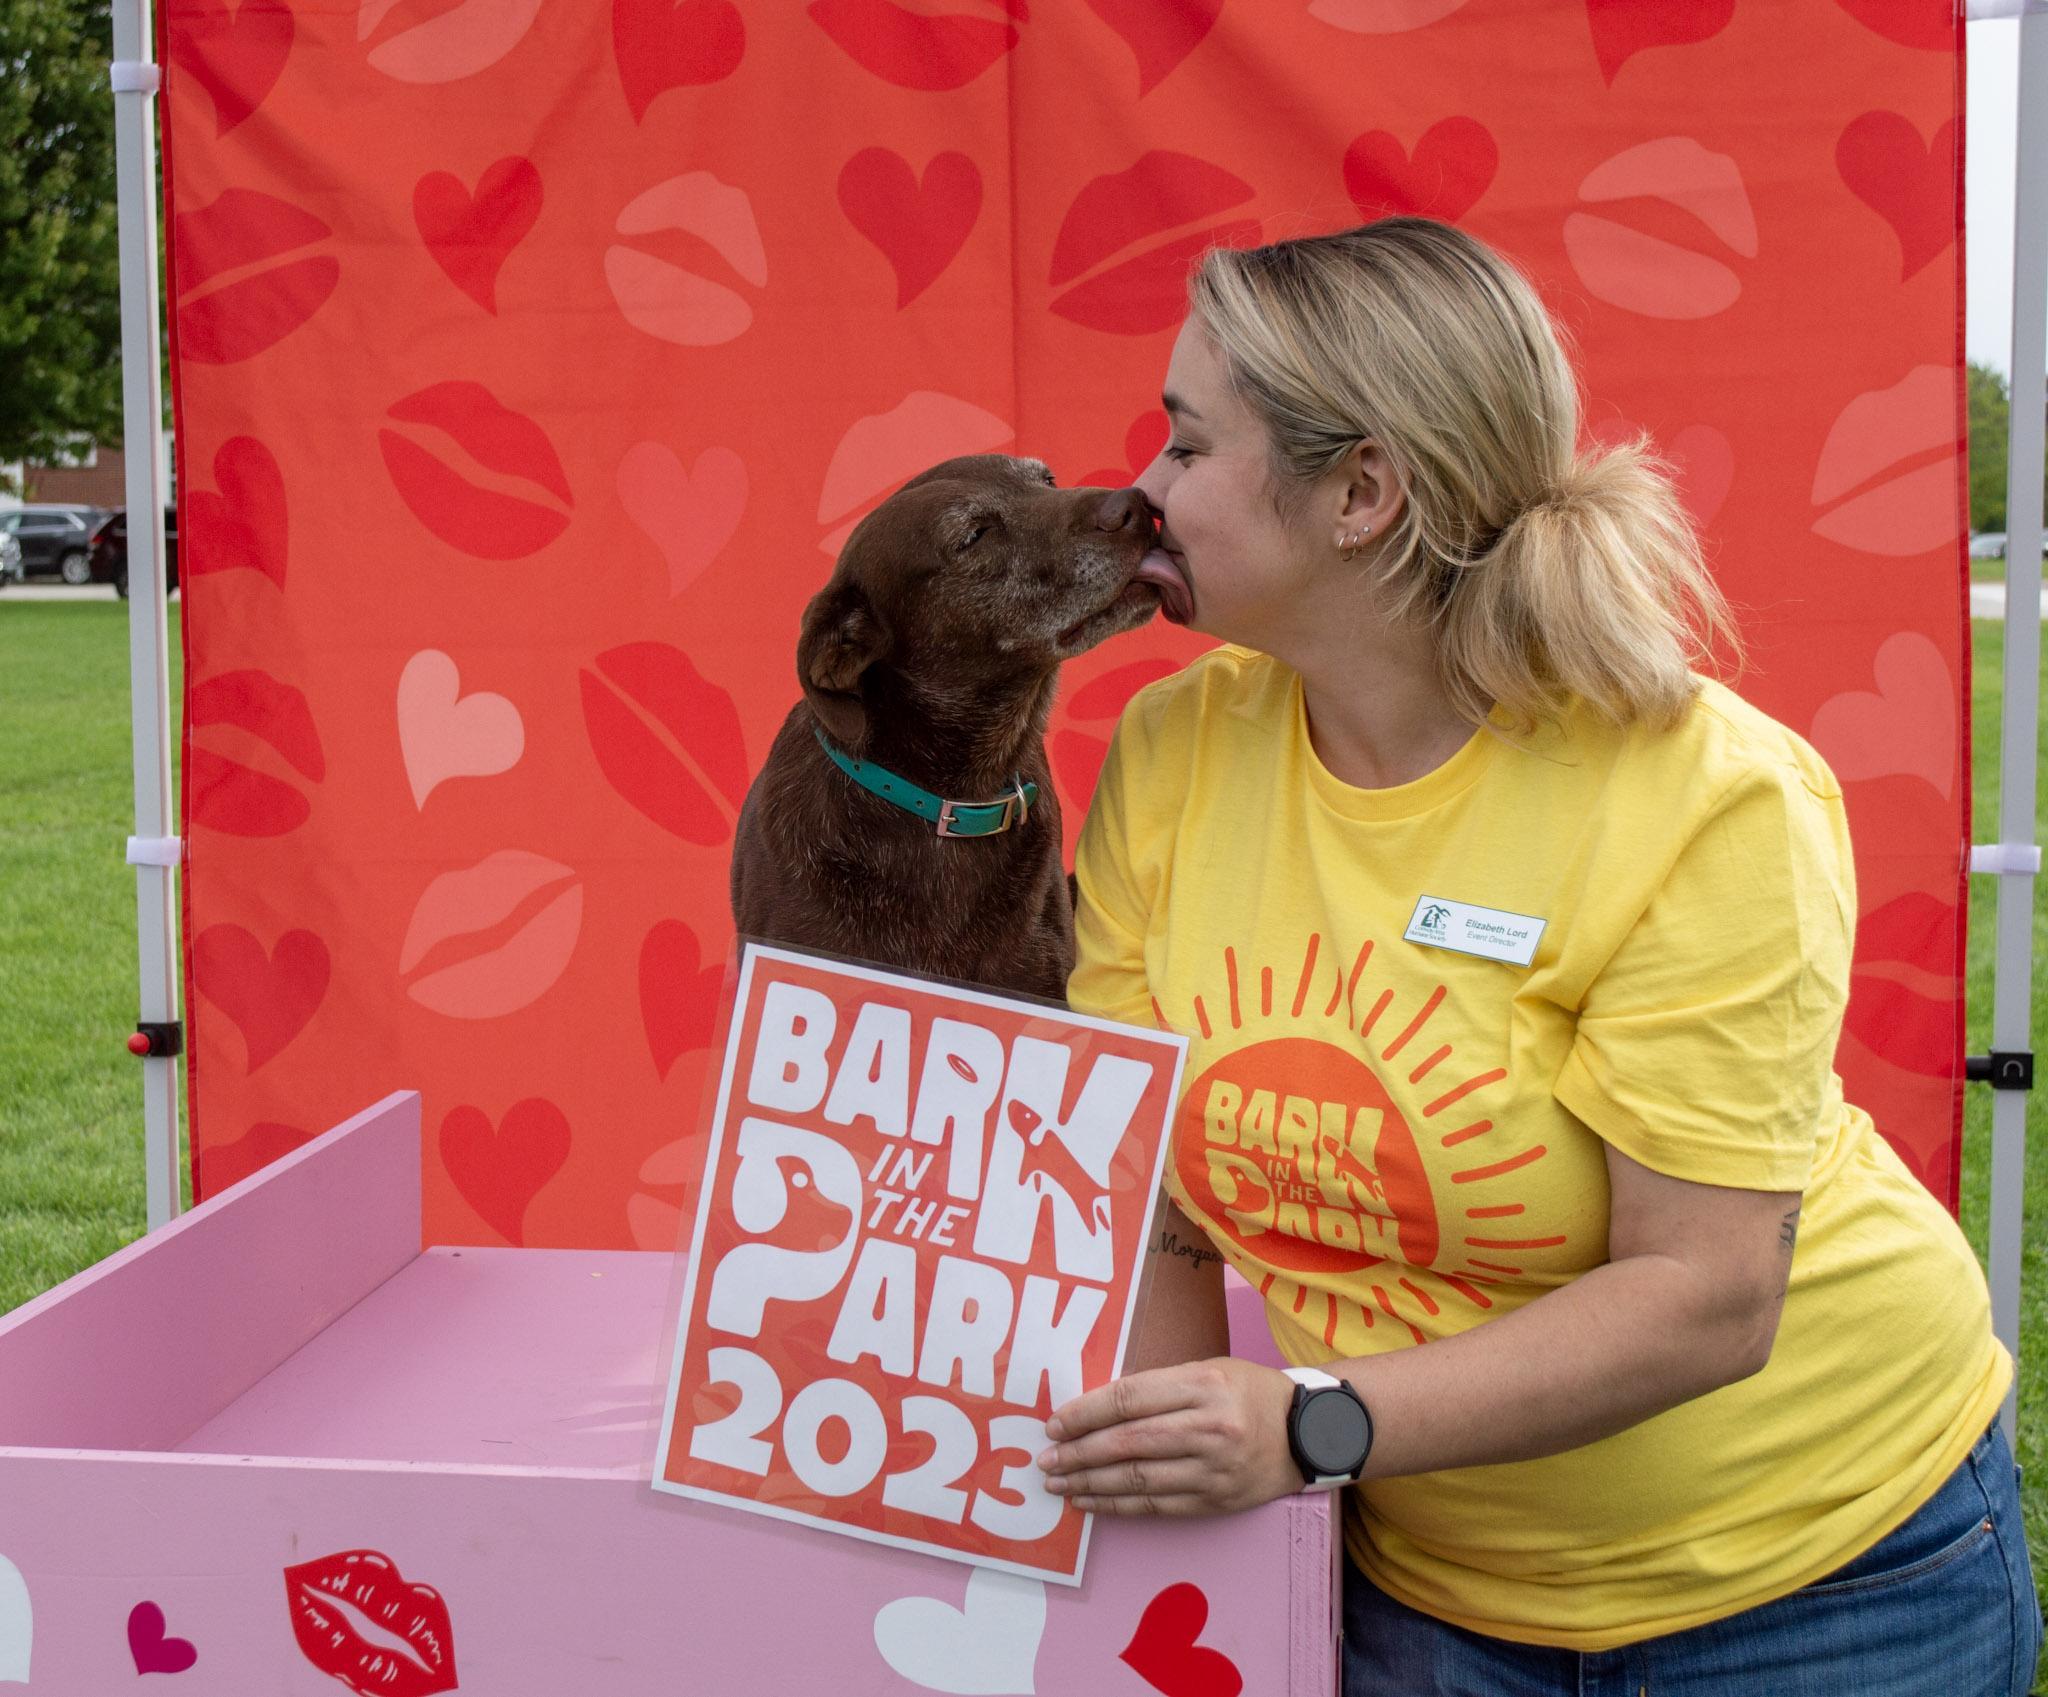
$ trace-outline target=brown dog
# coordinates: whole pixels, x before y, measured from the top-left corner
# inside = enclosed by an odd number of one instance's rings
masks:
[[[1062,1002],[1074,952],[1071,894],[1061,867],[1062,821],[1042,743],[1062,662],[1148,620],[1166,596],[1177,613],[1186,591],[1156,544],[1156,520],[1137,489],[1059,489],[1042,461],[980,454],[948,460],[912,479],[855,527],[825,588],[805,607],[796,659],[805,698],[790,712],[746,798],[737,829],[729,883],[738,932]],[[876,781],[964,805],[1011,801],[1004,829],[959,837],[863,785],[834,761],[819,733]],[[976,827],[1005,820],[996,810],[962,815]]]

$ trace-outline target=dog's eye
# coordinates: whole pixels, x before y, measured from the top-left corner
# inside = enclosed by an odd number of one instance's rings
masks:
[[[971,549],[993,526],[994,520],[983,520],[975,523],[961,542],[957,545],[956,552],[963,553]]]
[[[1055,476],[1049,469],[1045,474],[1043,480],[1048,487],[1057,487],[1057,481]]]

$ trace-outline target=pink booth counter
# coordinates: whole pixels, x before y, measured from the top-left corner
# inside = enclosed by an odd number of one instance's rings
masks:
[[[1078,1697],[1329,1697],[1336,1687],[1333,1526],[1326,1497],[1296,1497],[1226,1521],[1098,1523],[1081,1586],[1048,1585],[652,1493],[646,1486],[674,1258],[639,1252],[420,1247],[420,1096],[401,1091],[0,1321],[0,1677],[42,1697],[108,1697],[137,1681],[219,1697],[352,1691],[408,1697],[455,1689],[501,1697],[750,1697],[756,1693],[1071,1693]],[[1239,1352],[1274,1360],[1253,1291],[1235,1287],[1231,1320]]]

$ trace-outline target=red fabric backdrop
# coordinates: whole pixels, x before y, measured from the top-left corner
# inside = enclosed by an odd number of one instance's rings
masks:
[[[1968,747],[1961,365],[1961,29],[1951,0],[1736,7],[1734,0],[949,0],[734,4],[729,0],[362,0],[360,6],[170,0],[159,14],[187,680],[184,885],[195,1192],[203,1198],[395,1087],[425,1093],[429,1241],[672,1247],[730,935],[725,874],[735,811],[794,690],[796,620],[853,522],[911,473],[963,450],[1035,452],[1069,481],[1128,482],[1165,433],[1157,396],[1194,254],[1411,210],[1454,220],[1524,263],[1581,346],[1594,434],[1647,425],[1672,455],[1756,654],[1744,691],[1819,745],[1845,781],[1858,848],[1863,932],[1840,1070],[1934,1191],[1955,1196]],[[1121,703],[1203,642],[1157,622],[1070,665],[1051,737],[1073,832]]]

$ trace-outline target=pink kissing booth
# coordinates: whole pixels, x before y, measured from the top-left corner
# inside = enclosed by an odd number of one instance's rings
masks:
[[[0,1322],[0,1681],[25,1676],[38,1697],[102,1697],[151,1672],[208,1693],[324,1692],[330,1675],[357,1691],[407,1697],[453,1689],[514,1697],[685,1691],[719,1697],[774,1691],[1132,1693],[1327,1697],[1335,1685],[1333,1528],[1327,1497],[1298,1497],[1207,1524],[1100,1521],[1080,1587],[1045,1584],[651,1493],[644,1485],[673,1258],[635,1251],[420,1247],[420,1096],[400,1091]],[[1255,1294],[1239,1284],[1233,1336],[1270,1352]]]

